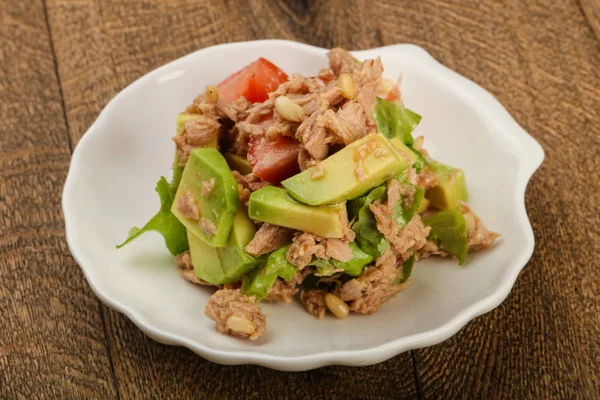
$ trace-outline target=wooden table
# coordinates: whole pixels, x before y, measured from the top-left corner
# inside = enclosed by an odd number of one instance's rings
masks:
[[[0,398],[286,398],[337,399],[360,398],[533,398],[600,399],[600,26],[599,0],[492,0],[266,1],[228,1],[0,0],[0,82]],[[526,203],[537,241],[535,253],[503,305],[472,322],[451,339],[436,346],[399,355],[383,363],[365,368],[331,367],[300,373],[282,373],[255,366],[220,366],[204,360],[186,349],[161,345],[144,336],[127,318],[103,306],[91,291],[66,246],[59,199],[73,148],[107,102],[121,89],[144,73],[194,50],[219,43],[261,38],[286,38],[325,47],[342,46],[353,50],[409,41],[423,47],[444,64],[487,88],[544,147],[546,160],[528,186]]]

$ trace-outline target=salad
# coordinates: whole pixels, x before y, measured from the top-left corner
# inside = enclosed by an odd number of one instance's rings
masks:
[[[143,228],[132,228],[121,247],[149,230],[161,233],[184,278],[193,283],[215,288],[204,314],[216,323],[217,331],[241,338],[256,339],[266,331],[266,315],[261,311],[260,302],[291,302],[296,295],[307,311],[321,320],[329,313],[340,319],[351,313],[372,314],[407,286],[415,263],[430,256],[453,257],[463,266],[469,252],[488,248],[500,234],[489,231],[466,202],[468,195],[464,171],[432,159],[423,146],[423,137],[412,137],[422,117],[404,106],[398,81],[383,78],[383,67],[380,58],[360,61],[344,50],[336,47],[328,53],[329,65],[315,76],[289,75],[263,57],[258,59],[215,86],[208,86],[177,118],[175,138],[176,150],[171,182],[162,176],[155,187],[161,201],[160,209]]]

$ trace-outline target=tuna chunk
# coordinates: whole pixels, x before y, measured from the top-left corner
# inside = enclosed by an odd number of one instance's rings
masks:
[[[387,193],[388,197],[387,201],[383,204],[378,200],[371,204],[370,208],[374,215],[377,223],[377,228],[392,245],[395,251],[405,260],[409,258],[413,252],[425,246],[427,236],[431,228],[425,227],[419,214],[415,214],[411,220],[401,229],[393,218],[394,213],[393,208],[399,199],[404,195],[406,201],[411,202],[411,196],[415,196],[409,185],[403,185],[392,179],[388,185]]]
[[[333,258],[342,261],[349,261],[352,257],[352,250],[349,245],[347,240],[343,239],[326,239],[310,233],[302,232],[298,232],[295,236],[292,244],[286,255],[287,260],[291,263],[302,269],[311,262],[313,255],[326,260]]]
[[[262,180],[251,173],[247,175],[241,175],[237,170],[231,170],[238,184],[238,196],[241,203],[246,205],[252,192],[269,185],[269,183]]]
[[[301,302],[307,311],[309,313],[315,316],[320,319],[324,319],[327,309],[325,298],[327,292],[326,290],[318,289],[316,290],[302,291],[300,297]]]
[[[179,163],[181,165],[185,165],[189,157],[191,150],[202,147],[214,140],[218,137],[221,125],[215,118],[202,115],[197,119],[185,123],[182,132],[173,138],[177,148]]]
[[[357,60],[347,51],[341,48],[333,48],[327,55],[329,60],[330,68],[337,77],[342,73],[352,71],[356,64],[357,64]]]
[[[266,223],[263,223],[255,234],[252,240],[246,245],[245,250],[248,253],[255,256],[259,256],[280,248],[286,245],[291,241],[294,231],[290,229]]]
[[[183,195],[179,198],[177,203],[177,207],[182,216],[192,219],[197,220],[200,218],[199,212],[199,208],[192,194],[189,190],[186,190]]]
[[[255,302],[255,297],[242,295],[240,289],[222,289],[215,292],[211,297],[205,308],[205,315],[209,318],[216,322],[216,329],[222,333],[241,338],[256,339],[266,331],[266,315],[263,314],[260,308]]]
[[[304,280],[304,273],[298,272],[290,281],[286,281],[281,278],[277,278],[273,286],[269,291],[263,301],[274,303],[280,302],[291,303],[293,296],[300,290],[296,287]]]
[[[497,238],[501,236],[499,233],[493,232],[488,230],[474,211],[465,203],[461,203],[461,211],[464,215],[467,227],[468,244],[469,252],[485,249],[492,245]]]
[[[361,275],[357,278],[350,280],[333,292],[344,301],[350,302],[350,310],[362,314],[370,314],[376,312],[384,302],[390,299],[406,287],[406,284],[398,285],[391,284],[397,275],[397,260],[393,250],[389,249],[376,260],[376,264],[365,269]]]

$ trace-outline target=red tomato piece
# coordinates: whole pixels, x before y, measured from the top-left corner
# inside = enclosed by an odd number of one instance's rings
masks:
[[[265,58],[260,58],[233,74],[217,85],[219,89],[219,97],[224,100],[230,102],[235,100],[242,96],[251,102],[262,102],[268,99],[268,94],[276,89],[282,83],[288,80],[287,74]]]
[[[295,139],[283,136],[273,139],[260,136],[251,136],[249,141],[248,152],[248,159],[255,175],[264,180],[275,184],[299,172],[298,158],[299,148],[299,144]]]

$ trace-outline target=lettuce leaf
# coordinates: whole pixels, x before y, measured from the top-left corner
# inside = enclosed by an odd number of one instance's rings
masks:
[[[251,296],[256,296],[256,300],[260,301],[266,296],[279,276],[286,281],[291,280],[298,271],[297,267],[286,260],[286,254],[290,246],[287,245],[270,253],[266,261],[266,265],[255,268],[243,277],[241,290],[244,295]]]
[[[143,228],[134,227],[130,229],[127,239],[121,244],[115,247],[120,248],[129,243],[144,233],[151,231],[155,231],[161,234],[164,238],[167,248],[172,255],[180,254],[189,248],[187,237],[186,229],[172,213],[171,209],[175,196],[177,185],[169,184],[165,177],[161,177],[157,184],[155,189],[160,198],[161,204],[159,211],[149,220]],[[175,178],[172,183],[178,183]]]
[[[316,258],[307,265],[316,266],[318,274],[325,276],[331,276],[339,269],[343,269],[345,274],[353,277],[357,277],[361,274],[364,267],[373,261],[374,258],[369,254],[363,251],[358,245],[351,241],[349,245],[352,250],[352,259],[346,262],[334,259],[324,260],[325,259]]]
[[[414,252],[409,258],[409,259],[404,262],[402,269],[398,273],[392,284],[396,285],[404,283],[410,278],[415,261],[416,254]]]
[[[381,98],[377,98],[377,103],[374,110],[373,115],[379,131],[389,138],[398,137],[407,145],[412,145],[413,141],[412,132],[423,118],[414,112],[405,107],[396,104],[390,101]]]
[[[355,220],[351,228],[356,234],[356,242],[363,251],[374,257],[378,257],[389,248],[389,243],[377,229],[375,218],[370,209],[369,205],[376,200],[385,201],[387,187],[384,185],[374,189],[366,195],[352,200],[348,202],[348,206],[351,218]]]

